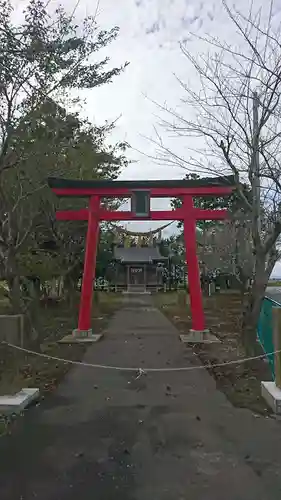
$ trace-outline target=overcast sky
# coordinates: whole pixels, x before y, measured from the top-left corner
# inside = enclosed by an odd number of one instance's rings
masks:
[[[235,28],[227,16],[219,0],[99,0],[81,0],[75,12],[76,19],[78,23],[88,14],[97,14],[97,22],[102,29],[109,29],[116,25],[120,27],[120,33],[116,41],[105,49],[105,54],[110,57],[112,65],[120,65],[126,61],[130,63],[125,72],[110,84],[83,94],[87,101],[85,112],[88,118],[95,123],[101,124],[106,120],[114,120],[119,117],[111,141],[125,140],[132,146],[128,156],[137,162],[132,164],[122,173],[122,178],[131,179],[183,178],[184,171],[175,167],[158,165],[148,156],[155,156],[155,145],[146,137],[155,139],[155,126],[159,130],[165,143],[180,155],[187,157],[192,144],[189,139],[180,140],[172,137],[163,129],[159,128],[159,111],[153,101],[180,109],[183,92],[175,76],[184,80],[187,84],[194,85],[196,81],[196,73],[180,50],[179,43],[186,43],[195,55],[205,50],[202,42],[194,42],[190,36],[190,31],[203,36],[207,34],[216,35],[233,43],[237,38]],[[70,13],[77,4],[77,0],[50,0],[48,9],[52,9],[61,2]],[[268,14],[269,0],[254,0],[254,10],[261,8],[264,19]],[[251,0],[237,0],[228,4],[235,4],[236,8],[247,14]],[[276,0],[272,15],[278,20],[281,10],[281,0]],[[130,229],[156,227],[149,223],[128,224]],[[163,200],[159,200],[152,208],[163,208]],[[18,5],[22,5],[26,2],[18,0]]]

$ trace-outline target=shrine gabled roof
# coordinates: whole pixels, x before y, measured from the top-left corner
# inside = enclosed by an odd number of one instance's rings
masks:
[[[231,176],[211,177],[190,180],[184,179],[158,180],[136,180],[132,181],[126,180],[112,180],[108,179],[92,180],[82,180],[58,178],[52,177],[48,178],[48,183],[51,188],[56,189],[71,189],[120,188],[124,188],[134,190],[142,189],[165,188],[184,188],[207,187],[205,186],[216,187],[235,186],[235,181],[234,176],[230,175]]]
[[[158,261],[164,261],[168,258],[162,256],[159,251],[158,247],[114,247],[114,257],[115,259],[124,263],[146,263]]]

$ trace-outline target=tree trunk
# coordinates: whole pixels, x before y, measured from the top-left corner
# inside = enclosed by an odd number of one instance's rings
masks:
[[[64,280],[64,287],[66,300],[68,304],[71,308],[74,307],[75,303],[76,295],[76,285],[74,281],[70,276],[66,276]]]
[[[258,344],[256,340],[256,331],[261,308],[269,278],[266,268],[266,257],[262,254],[256,256],[256,267],[253,282],[248,297],[243,315],[242,332],[243,336],[242,337],[244,345],[248,354],[252,355],[258,351]]]
[[[58,282],[58,296],[61,300],[63,298],[64,290],[64,276],[60,276],[62,277],[59,277]]]
[[[15,315],[16,314],[22,313],[22,305],[21,296],[20,281],[19,276],[10,276],[8,280],[9,290],[9,294],[10,302],[12,307],[12,311]]]
[[[51,286],[50,293],[49,295],[51,299],[57,299],[58,297],[57,280],[57,278],[53,278],[51,281]]]
[[[9,247],[7,251],[6,256],[4,263],[4,272],[5,278],[8,284],[9,290],[9,299],[13,314],[18,314],[22,313],[22,307],[23,305],[22,300],[20,278],[17,265],[16,256],[12,247]]]

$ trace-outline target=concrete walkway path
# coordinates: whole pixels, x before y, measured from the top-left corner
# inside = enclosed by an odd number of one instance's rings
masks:
[[[182,372],[149,373],[136,379],[136,373],[79,367],[72,368],[56,392],[38,407],[30,410],[13,435],[0,439],[0,500],[247,500],[278,500],[281,489],[281,422],[256,416],[249,411],[234,408],[216,388],[215,383],[204,369]],[[150,297],[138,297],[127,301],[111,321],[103,341],[89,348],[85,358],[86,362],[121,366],[158,367],[200,366],[196,356],[179,341],[178,332],[162,314],[154,308]]]

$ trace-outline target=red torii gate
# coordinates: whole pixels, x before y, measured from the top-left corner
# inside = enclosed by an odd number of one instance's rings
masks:
[[[58,211],[56,215],[58,220],[88,220],[88,225],[81,296],[79,313],[78,328],[75,332],[77,336],[92,336],[91,321],[92,303],[98,241],[99,221],[160,220],[182,220],[184,227],[184,236],[186,251],[186,261],[188,269],[188,275],[190,299],[192,318],[192,329],[197,332],[202,332],[206,330],[203,306],[199,267],[196,250],[196,220],[225,220],[228,216],[228,210],[205,210],[194,207],[193,197],[224,196],[230,195],[234,189],[234,176],[229,176],[211,178],[203,178],[196,180],[117,181],[109,180],[76,180],[56,178],[49,178],[48,183],[53,192],[59,197],[85,197],[89,198],[88,208],[79,210],[68,210]],[[174,210],[150,211],[150,197],[158,197],[181,198],[183,207]],[[131,198],[132,202],[131,211],[113,211],[101,207],[101,199],[110,198]]]

